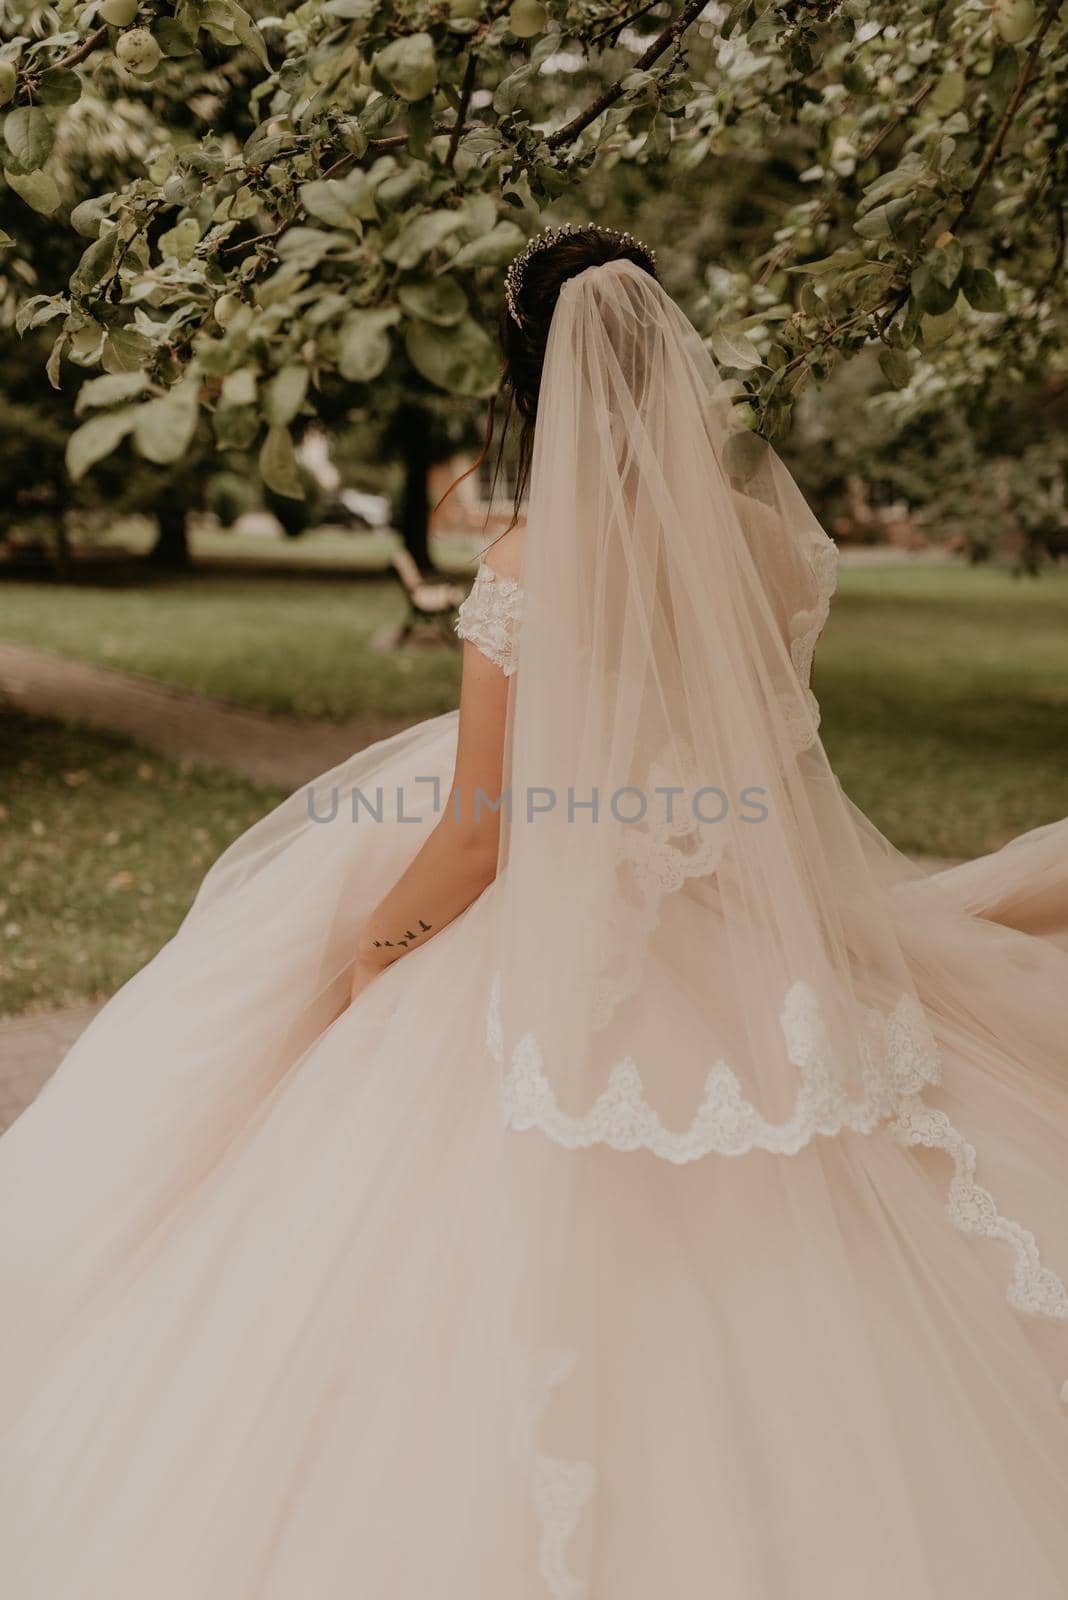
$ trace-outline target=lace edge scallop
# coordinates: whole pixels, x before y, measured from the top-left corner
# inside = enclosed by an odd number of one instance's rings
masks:
[[[805,984],[796,983],[788,994],[781,1021],[790,1057],[801,1079],[793,1115],[783,1123],[769,1123],[744,1096],[737,1075],[722,1061],[707,1074],[704,1097],[689,1128],[678,1132],[666,1128],[646,1099],[639,1069],[630,1057],[615,1064],[607,1086],[585,1115],[569,1115],[560,1107],[542,1065],[540,1048],[530,1033],[516,1044],[502,1087],[505,1126],[518,1132],[536,1129],[565,1149],[583,1149],[602,1144],[621,1152],[643,1149],[679,1165],[713,1154],[738,1155],[758,1149],[777,1154],[796,1154],[818,1135],[831,1136],[847,1131],[869,1133],[885,1126],[903,1146],[941,1150],[953,1161],[946,1213],[960,1232],[1000,1240],[1014,1251],[1014,1271],[1005,1298],[1021,1314],[1068,1322],[1068,1290],[1059,1276],[1042,1263],[1035,1235],[999,1211],[991,1193],[976,1182],[977,1151],[944,1113],[923,1101],[924,1090],[938,1082],[941,1066],[919,1002],[906,994],[887,1017],[871,1014],[868,1027],[880,1022],[886,1052],[880,1065],[869,1040],[863,1042],[864,1099],[848,1100],[832,1081],[824,1057],[817,996]],[[487,1047],[498,1064],[504,1064],[499,977],[492,985],[487,1020]],[[1068,1405],[1068,1380],[1061,1389],[1061,1399]]]
[[[888,1016],[869,1011],[866,1036],[860,1040],[863,1098],[848,1098],[831,1068],[829,1043],[815,992],[799,981],[788,991],[781,1020],[789,1060],[798,1070],[799,1084],[793,1112],[784,1122],[769,1122],[745,1096],[738,1076],[724,1060],[716,1063],[706,1076],[703,1097],[688,1128],[678,1131],[667,1128],[646,1099],[641,1073],[631,1057],[622,1058],[610,1071],[607,1085],[584,1114],[572,1115],[561,1108],[545,1071],[541,1050],[533,1033],[524,1034],[512,1049],[502,1087],[505,1125],[518,1132],[537,1129],[563,1148],[582,1149],[601,1144],[623,1153],[642,1149],[680,1166],[712,1154],[738,1156],[757,1150],[786,1155],[796,1154],[817,1136],[834,1136],[846,1131],[869,1133],[901,1112],[906,1096],[939,1079],[940,1061],[921,1007],[912,995],[903,995]],[[486,1036],[488,1049],[499,1065],[506,1065],[498,978],[491,989]]]
[[[897,1117],[892,1130],[899,1142],[908,1147],[922,1147],[938,1150],[949,1156],[953,1164],[946,1210],[952,1222],[961,1232],[998,1240],[1010,1246],[1014,1253],[1014,1275],[1007,1291],[1007,1300],[1019,1313],[1068,1322],[1068,1291],[1056,1272],[1042,1264],[1036,1239],[1028,1229],[1001,1214],[991,1193],[976,1182],[977,1151],[943,1111],[930,1107],[918,1098]],[[1068,1401],[1068,1381],[1061,1390],[1062,1399]]]
[[[837,587],[838,550],[833,540],[824,535],[812,547],[809,553],[809,565],[815,585],[815,602],[812,608],[795,613],[790,622],[790,657],[805,695],[805,708],[799,712],[793,705],[786,708],[790,736],[799,753],[813,743],[820,727],[821,713],[819,703],[810,685],[816,645],[828,619],[831,603]]]
[[[539,1373],[533,1373],[533,1393],[522,1414],[518,1445],[524,1457],[531,1450],[531,1498],[538,1531],[537,1569],[552,1600],[585,1600],[589,1587],[571,1571],[568,1547],[595,1489],[596,1475],[592,1462],[558,1457],[536,1449],[534,1444],[553,1390],[563,1384],[572,1372],[578,1359],[575,1351],[551,1346],[538,1352]]]

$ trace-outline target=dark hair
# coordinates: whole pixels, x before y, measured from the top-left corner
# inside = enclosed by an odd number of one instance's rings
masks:
[[[640,242],[620,232],[588,226],[572,228],[549,245],[534,252],[525,262],[515,301],[522,320],[518,324],[505,304],[501,309],[499,335],[504,364],[505,412],[494,480],[499,476],[503,449],[511,420],[519,418],[518,455],[514,510],[517,518],[529,478],[539,391],[550,324],[563,283],[593,266],[620,259],[629,260],[656,278],[654,256]]]

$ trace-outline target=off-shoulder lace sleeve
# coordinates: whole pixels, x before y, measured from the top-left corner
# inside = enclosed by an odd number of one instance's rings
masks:
[[[459,607],[456,628],[457,636],[472,643],[509,677],[518,666],[518,650],[523,591],[517,580],[505,577],[485,565],[481,565],[469,595]]]

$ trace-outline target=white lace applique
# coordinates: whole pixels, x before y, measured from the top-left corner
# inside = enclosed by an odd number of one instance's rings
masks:
[[[640,1070],[630,1057],[619,1060],[609,1075],[608,1084],[584,1115],[570,1115],[560,1107],[545,1072],[540,1046],[532,1033],[521,1037],[505,1063],[498,982],[493,985],[487,1022],[487,1044],[495,1059],[507,1068],[502,1087],[505,1124],[515,1131],[540,1130],[563,1148],[580,1149],[602,1144],[619,1151],[645,1150],[678,1165],[712,1154],[741,1155],[757,1149],[779,1154],[796,1154],[816,1136],[833,1136],[844,1131],[868,1133],[900,1112],[906,1098],[939,1079],[940,1059],[921,1007],[913,996],[903,996],[888,1016],[869,1011],[865,1035],[861,1041],[863,1098],[849,1099],[832,1069],[830,1044],[815,991],[799,981],[787,993],[781,1023],[789,1058],[800,1076],[793,1115],[781,1123],[769,1122],[744,1096],[738,1077],[726,1062],[717,1062],[707,1074],[703,1098],[688,1129],[669,1130],[646,1100]]]
[[[518,665],[518,650],[523,594],[519,581],[501,575],[482,563],[469,594],[458,609],[456,631],[458,636],[473,643],[487,659],[500,668],[506,676],[512,676]]]
[[[954,1168],[947,1209],[951,1221],[963,1232],[999,1240],[1010,1245],[1015,1255],[1015,1270],[1006,1298],[1016,1309],[1026,1314],[1068,1321],[1068,1291],[1058,1275],[1042,1265],[1034,1234],[999,1213],[993,1196],[975,1181],[977,1151],[952,1124],[946,1114],[919,1101],[902,1111],[894,1125],[894,1133],[902,1144],[940,1150],[951,1158]],[[1063,1395],[1068,1401],[1068,1384]]]
[[[589,1587],[569,1570],[568,1547],[594,1489],[595,1473],[591,1463],[552,1456],[537,1450],[536,1440],[553,1390],[565,1382],[573,1370],[578,1356],[571,1350],[551,1348],[540,1351],[529,1379],[529,1396],[523,1407],[516,1447],[532,1462],[531,1494],[539,1531],[538,1550],[538,1571],[552,1600],[584,1600]]]
[[[798,611],[790,621],[790,650],[792,662],[806,696],[807,711],[798,707],[792,698],[784,707],[792,739],[798,751],[807,748],[814,741],[820,725],[820,707],[810,685],[816,645],[826,623],[837,582],[838,551],[832,540],[823,539],[813,545],[809,553],[809,563],[816,589],[815,605],[810,609]]]
[[[519,1132],[537,1129],[566,1149],[583,1149],[602,1144],[619,1151],[647,1150],[678,1165],[712,1154],[739,1155],[758,1149],[777,1154],[796,1154],[817,1135],[833,1136],[844,1131],[870,1133],[885,1122],[902,1145],[940,1150],[951,1158],[954,1168],[947,1208],[951,1221],[961,1232],[999,1240],[1013,1248],[1016,1266],[1006,1297],[1014,1308],[1025,1314],[1068,1322],[1068,1290],[1058,1275],[1042,1264],[1034,1234],[1000,1213],[991,1193],[976,1182],[977,1152],[943,1112],[926,1104],[922,1093],[941,1076],[938,1052],[919,1001],[906,994],[886,1017],[872,1010],[861,1046],[864,1097],[853,1101],[844,1094],[830,1070],[828,1040],[816,994],[806,983],[795,983],[788,992],[781,1023],[790,1059],[798,1070],[800,1083],[793,1116],[781,1123],[768,1122],[744,1096],[737,1075],[721,1060],[707,1074],[704,1096],[689,1129],[668,1130],[646,1100],[640,1071],[632,1058],[623,1058],[610,1072],[608,1085],[583,1116],[563,1112],[544,1072],[540,1047],[532,1034],[525,1034],[514,1047],[502,1087],[505,1126]],[[494,980],[487,1017],[487,1045],[494,1059],[505,1065],[499,980]],[[1060,1395],[1068,1404],[1068,1382]]]
[[[620,938],[614,921],[607,930],[614,960],[598,981],[594,1017],[596,1027],[606,1026],[617,1008],[639,990],[647,940],[659,924],[663,898],[677,892],[689,881],[715,873],[723,851],[723,836],[716,824],[701,824],[691,813],[683,812],[673,818],[649,818],[639,824],[625,826],[620,833],[620,871],[626,875],[630,911],[625,939]],[[673,785],[669,774],[662,767],[652,767],[645,788],[647,793],[664,793]],[[621,909],[616,903],[616,922]]]

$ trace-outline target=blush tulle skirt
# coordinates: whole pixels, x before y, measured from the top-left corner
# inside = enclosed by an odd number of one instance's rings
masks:
[[[177,938],[103,1010],[38,1099],[0,1142],[0,1591],[11,1600],[778,1600],[1062,1600],[1068,1589],[1068,1214],[1068,947],[1068,827],[1040,830],[986,860],[930,880],[905,878],[898,895],[916,983],[942,1052],[943,1083],[926,1098],[943,1137],[906,1143],[888,1131],[815,1140],[796,1155],[713,1156],[677,1166],[645,1151],[563,1150],[539,1133],[506,1130],[484,1025],[493,965],[493,887],[454,924],[377,979],[351,1009],[342,1009],[354,932],[424,837],[430,777],[450,777],[457,725],[449,715],[363,753],[264,820],[221,858]],[[666,966],[643,1001],[647,1047],[670,1053],[678,1008]],[[349,795],[379,786],[422,822],[352,820]]]

